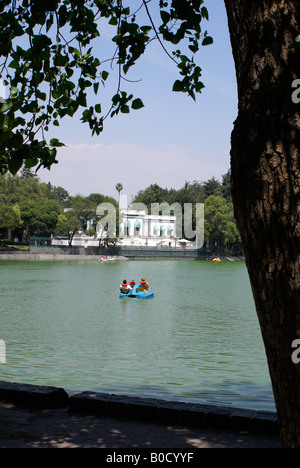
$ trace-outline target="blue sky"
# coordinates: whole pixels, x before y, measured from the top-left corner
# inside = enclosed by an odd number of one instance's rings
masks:
[[[66,148],[58,148],[58,164],[49,170],[39,170],[38,175],[42,181],[66,188],[71,195],[79,194],[88,195],[95,192],[116,197],[115,184],[121,182],[123,186],[123,194],[127,194],[129,200],[140,190],[155,182],[163,187],[179,189],[187,181],[205,181],[214,176],[221,181],[221,175],[226,173],[230,165],[230,136],[237,111],[236,79],[223,0],[214,0],[207,4],[211,20],[205,24],[209,34],[213,36],[214,42],[213,46],[201,47],[196,57],[197,62],[203,71],[203,81],[206,87],[195,102],[185,94],[172,92],[172,85],[178,76],[176,67],[157,45],[153,45],[146,53],[142,60],[131,73],[130,78],[139,82],[132,84],[124,84],[125,90],[142,99],[145,105],[143,109],[106,120],[103,134],[91,137],[89,127],[80,123],[77,115],[62,122],[60,127],[49,132],[49,139],[54,136],[59,138],[66,144]],[[99,91],[99,99],[101,103],[110,98],[115,91],[114,82],[105,89]],[[106,41],[106,30],[101,38],[102,50]]]

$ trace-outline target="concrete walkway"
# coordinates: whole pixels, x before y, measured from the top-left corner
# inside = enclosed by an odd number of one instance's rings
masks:
[[[276,415],[266,412],[260,413],[224,407],[187,404],[151,399],[132,398],[125,396],[85,392],[81,394],[70,396],[62,389],[0,382],[0,448],[99,448],[106,449],[105,456],[122,453],[122,449],[133,449],[130,453],[156,453],[161,449],[184,449],[183,453],[194,453],[195,458],[199,448],[281,448],[276,429]]]
[[[91,448],[122,449],[126,448],[151,450],[156,449],[184,449],[189,452],[202,448],[280,448],[280,444],[277,436],[262,434],[223,430],[215,428],[197,428],[165,423],[158,423],[147,421],[138,421],[133,419],[104,416],[73,412],[69,412],[67,408],[42,410],[17,406],[11,403],[2,403],[0,405],[0,448]],[[137,449],[131,453],[138,453]]]

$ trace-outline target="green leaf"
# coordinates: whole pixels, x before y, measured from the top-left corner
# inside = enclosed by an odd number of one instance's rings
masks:
[[[173,86],[173,91],[176,92],[180,92],[184,90],[184,86],[182,82],[180,80],[176,80]]]
[[[56,100],[61,96],[61,92],[57,91],[58,90],[53,90],[52,93],[53,98]]]
[[[57,147],[59,147],[66,146],[56,138],[54,138],[50,140],[50,146]]]
[[[11,129],[13,128],[13,122],[8,115],[4,114],[0,116],[0,130],[3,132],[7,132]]]
[[[138,110],[144,107],[144,105],[141,99],[139,98],[135,99],[132,103],[132,109],[137,110]]]
[[[170,14],[166,11],[163,11],[163,9],[160,13],[161,18],[164,24],[167,24],[169,22],[170,18]]]
[[[23,163],[23,159],[20,154],[16,155],[16,153],[14,156],[9,159],[8,163],[9,171],[14,175],[18,172],[21,167]]]
[[[72,52],[78,57],[81,57],[81,54],[79,50],[75,48],[72,48]]]
[[[13,60],[8,66],[11,68],[16,69],[20,68],[19,67],[19,62],[17,60]]]
[[[121,113],[128,114],[130,111],[129,107],[126,105],[122,105],[120,109]]]
[[[97,82],[93,84],[94,92],[96,95],[98,92],[99,86],[99,82]]]
[[[13,106],[13,102],[10,100],[6,100],[6,101],[0,104],[0,113],[3,113],[10,109]]]
[[[201,13],[202,17],[206,19],[207,20],[209,20],[209,16],[208,11],[206,7],[202,7],[201,9]]]
[[[116,17],[114,16],[110,19],[109,24],[115,26],[118,24],[118,21]]]
[[[52,13],[48,19],[47,18],[46,25],[46,32],[48,32],[53,24],[53,20],[54,18]]]
[[[14,97],[18,95],[19,91],[20,90],[16,87],[12,86],[10,89],[10,93],[12,97]]]
[[[125,64],[123,67],[123,71],[125,75],[126,75],[130,67],[130,66]]]
[[[300,47],[300,35],[298,35],[293,42],[289,47],[289,49],[298,48]]]
[[[103,80],[106,81],[109,75],[109,73],[108,72],[104,70],[101,75]]]
[[[205,87],[203,83],[202,82],[198,82],[196,85],[196,92],[199,92],[199,94],[204,87]]]
[[[36,91],[36,96],[40,99],[44,101],[46,100],[47,96],[45,92],[41,92],[38,88]]]
[[[199,49],[198,45],[196,44],[194,45],[190,45],[188,46],[190,50],[194,53],[196,53]]]
[[[207,36],[203,39],[202,44],[204,46],[205,46],[213,44],[213,38],[211,36]]]
[[[148,34],[151,30],[152,29],[151,26],[143,26],[140,28],[141,30],[144,34]]]
[[[38,162],[37,158],[28,158],[27,160],[26,158],[25,164],[25,168],[30,168],[36,166]]]

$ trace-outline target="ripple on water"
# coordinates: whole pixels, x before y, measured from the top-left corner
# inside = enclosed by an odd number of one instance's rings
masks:
[[[0,379],[61,386],[72,391],[89,389],[189,401],[207,402],[259,409],[275,409],[266,361],[245,264],[241,262],[218,263],[191,261],[126,261],[108,265],[95,262],[0,262],[0,315],[1,325],[0,338],[6,341],[7,363],[0,366]],[[119,300],[118,293],[119,282],[125,278],[139,280],[144,275],[155,290],[155,297],[149,301]]]

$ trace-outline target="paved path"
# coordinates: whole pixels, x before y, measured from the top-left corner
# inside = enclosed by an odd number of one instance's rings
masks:
[[[215,429],[182,427],[178,425],[136,421],[130,419],[70,412],[66,408],[60,409],[49,409],[41,410],[17,406],[12,403],[0,402],[0,448],[68,448],[139,449],[183,449],[190,451],[201,448],[280,448],[280,444],[277,436],[260,434],[242,433]]]

